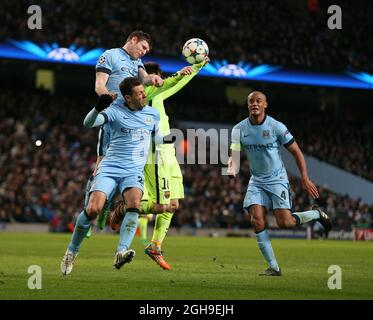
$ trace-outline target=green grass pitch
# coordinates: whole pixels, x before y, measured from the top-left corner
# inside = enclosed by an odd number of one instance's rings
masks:
[[[283,272],[283,277],[258,277],[258,273],[264,270],[266,266],[261,256],[255,239],[235,238],[168,237],[163,245],[166,252],[166,259],[172,267],[172,271],[164,271],[143,253],[143,248],[136,237],[133,244],[136,254],[135,260],[118,271],[112,267],[113,257],[118,239],[118,235],[95,235],[90,239],[84,241],[71,276],[63,278],[59,269],[60,262],[70,238],[69,234],[20,234],[0,233],[0,299],[125,299],[132,300],[205,299],[240,300],[265,299],[373,299],[373,243],[365,242],[272,239],[272,243]],[[42,269],[42,290],[29,290],[27,284],[30,276],[27,272],[29,265],[39,265]],[[330,290],[327,285],[328,279],[331,275],[327,272],[330,265],[339,265],[342,270],[342,290]]]

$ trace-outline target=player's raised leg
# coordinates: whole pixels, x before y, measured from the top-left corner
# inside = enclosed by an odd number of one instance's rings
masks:
[[[332,227],[330,219],[325,212],[320,209],[317,205],[314,205],[311,210],[301,212],[297,212],[291,213],[291,211],[287,209],[275,209],[274,212],[278,226],[281,228],[287,229],[294,228],[307,223],[314,221],[319,221],[327,231],[330,231]]]
[[[289,184],[279,183],[275,183],[277,184],[265,185],[263,186],[271,200],[271,204],[274,209],[274,213],[277,223],[279,227],[287,229],[294,228],[312,221],[319,221],[324,227],[327,231],[331,231],[331,222],[329,218],[326,213],[321,210],[316,204],[311,209],[306,211],[298,212],[291,213],[290,208],[291,210],[292,205],[290,188]]]
[[[296,225],[298,226],[312,221],[318,221],[324,227],[326,231],[331,231],[332,227],[331,221],[327,214],[317,205],[313,205],[311,209],[311,210],[300,212],[295,212],[292,214],[294,217],[296,221]]]

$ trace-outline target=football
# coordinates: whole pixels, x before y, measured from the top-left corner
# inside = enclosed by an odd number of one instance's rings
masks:
[[[207,44],[204,40],[197,38],[193,38],[186,41],[186,42],[183,47],[182,52],[183,55],[186,61],[191,64],[195,64],[200,62],[204,60],[207,55],[208,57],[209,51],[209,49]]]

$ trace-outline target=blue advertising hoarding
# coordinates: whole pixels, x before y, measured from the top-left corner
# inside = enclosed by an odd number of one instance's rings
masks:
[[[255,65],[242,61],[235,63],[231,63],[225,60],[218,60],[213,60],[198,74],[201,76],[257,81],[291,84],[301,85],[324,86],[373,90],[373,75],[363,72],[356,73],[348,72],[337,74],[318,73],[307,71],[299,71],[287,69],[281,66],[277,66],[264,64],[260,65]],[[47,44],[37,44],[30,41],[22,41],[10,40],[5,43],[0,43],[0,58],[6,58],[39,61],[57,63],[63,63],[94,66],[98,58],[106,50],[103,48],[87,49],[73,45],[66,47],[60,47],[57,43]],[[160,64],[164,72],[173,73],[179,70],[185,66],[186,62],[180,56],[180,59],[165,58],[153,56],[146,56],[143,60],[156,62]]]

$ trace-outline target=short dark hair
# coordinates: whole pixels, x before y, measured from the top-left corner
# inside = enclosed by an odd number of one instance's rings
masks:
[[[121,81],[121,82],[119,86],[121,92],[124,98],[125,96],[126,95],[131,95],[132,93],[133,88],[137,86],[142,85],[138,78],[132,77],[128,77]]]
[[[147,73],[150,74],[161,74],[162,72],[159,64],[154,62],[147,62],[145,63],[144,64],[145,68]]]
[[[138,41],[140,41],[144,40],[148,42],[150,48],[152,47],[152,43],[151,36],[147,33],[143,31],[139,30],[135,30],[137,31],[133,31],[127,38],[126,43],[130,41],[133,37],[137,37]]]

